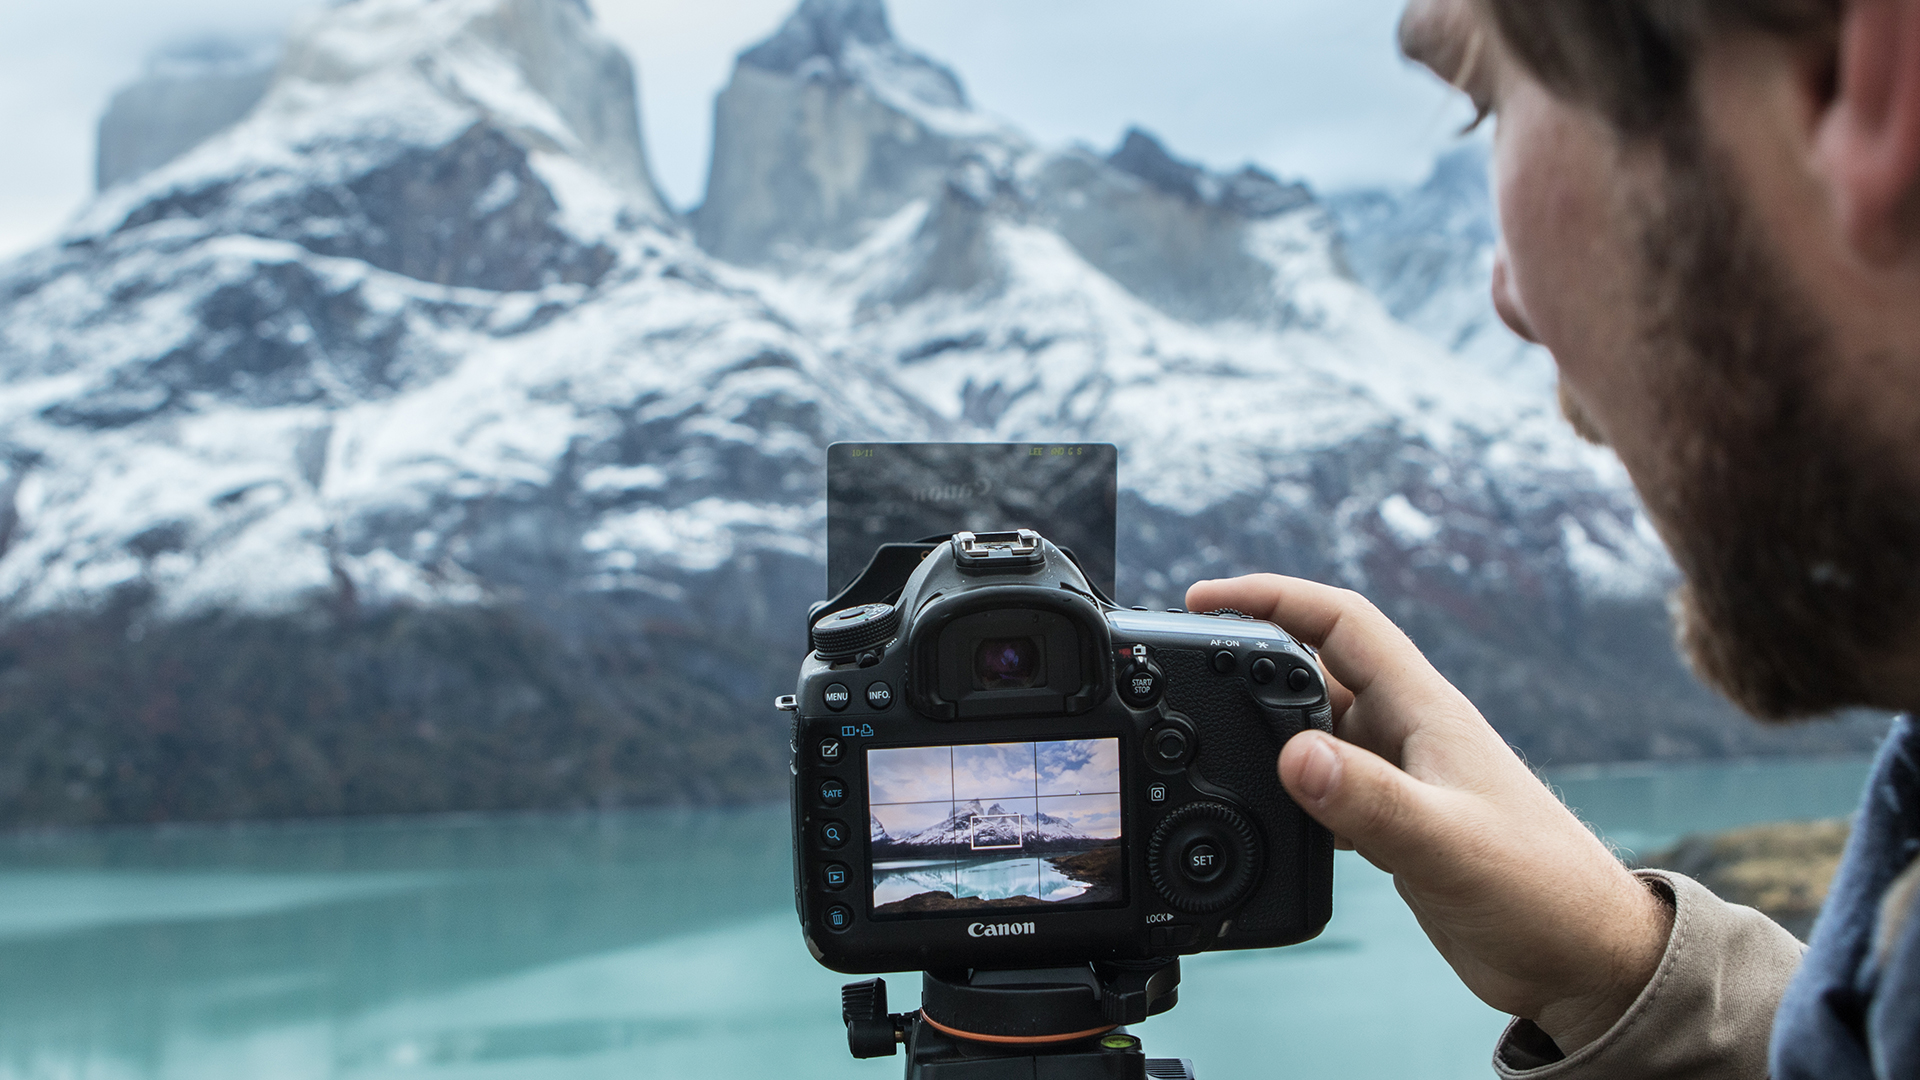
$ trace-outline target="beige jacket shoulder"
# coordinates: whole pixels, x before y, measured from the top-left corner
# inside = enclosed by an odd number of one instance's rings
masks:
[[[1669,943],[1656,973],[1624,1016],[1603,1037],[1565,1058],[1546,1035],[1529,1021],[1517,1020],[1505,1032],[1493,1058],[1497,1075],[1512,1080],[1765,1080],[1768,1044],[1775,1011],[1805,949],[1797,939],[1755,909],[1727,903],[1684,875],[1643,870],[1638,874],[1675,909]]]

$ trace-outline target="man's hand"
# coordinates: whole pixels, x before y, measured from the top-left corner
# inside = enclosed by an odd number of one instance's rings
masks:
[[[1495,1008],[1533,1020],[1568,1054],[1601,1036],[1630,1006],[1660,963],[1670,929],[1672,913],[1595,838],[1528,769],[1470,703],[1430,665],[1408,637],[1359,594],[1301,580],[1266,575],[1195,584],[1186,595],[1191,611],[1231,608],[1273,621],[1320,651],[1334,699],[1336,739],[1311,730],[1290,740],[1279,757],[1279,778],[1298,803],[1346,844],[1388,873],[1435,946],[1475,995]]]

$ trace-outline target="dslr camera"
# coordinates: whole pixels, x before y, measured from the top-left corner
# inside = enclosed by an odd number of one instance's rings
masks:
[[[807,944],[821,964],[843,973],[1033,968],[1151,961],[1210,950],[1283,946],[1315,937],[1331,917],[1332,836],[1295,805],[1276,779],[1275,759],[1284,742],[1309,726],[1331,730],[1330,699],[1315,655],[1274,624],[1235,613],[1120,609],[1095,585],[1072,554],[1031,528],[1013,528],[881,545],[857,579],[811,613],[810,646],[794,695],[779,704],[792,712],[793,834],[796,901]]]

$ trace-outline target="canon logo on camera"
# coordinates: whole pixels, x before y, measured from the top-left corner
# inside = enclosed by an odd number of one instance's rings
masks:
[[[976,922],[968,927],[967,932],[970,937],[980,938],[985,937],[1030,935],[1035,933],[1035,924],[1031,922],[1016,923],[987,924]]]

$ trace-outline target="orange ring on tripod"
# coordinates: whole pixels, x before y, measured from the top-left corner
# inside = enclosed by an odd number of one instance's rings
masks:
[[[1108,1033],[1121,1026],[1114,1024],[1069,1034],[1023,1037],[986,1035],[971,1033],[950,1027],[932,1019],[922,1009],[919,1013],[921,1020],[947,1035],[967,1040],[1000,1045],[1044,1045],[1081,1040]]]

